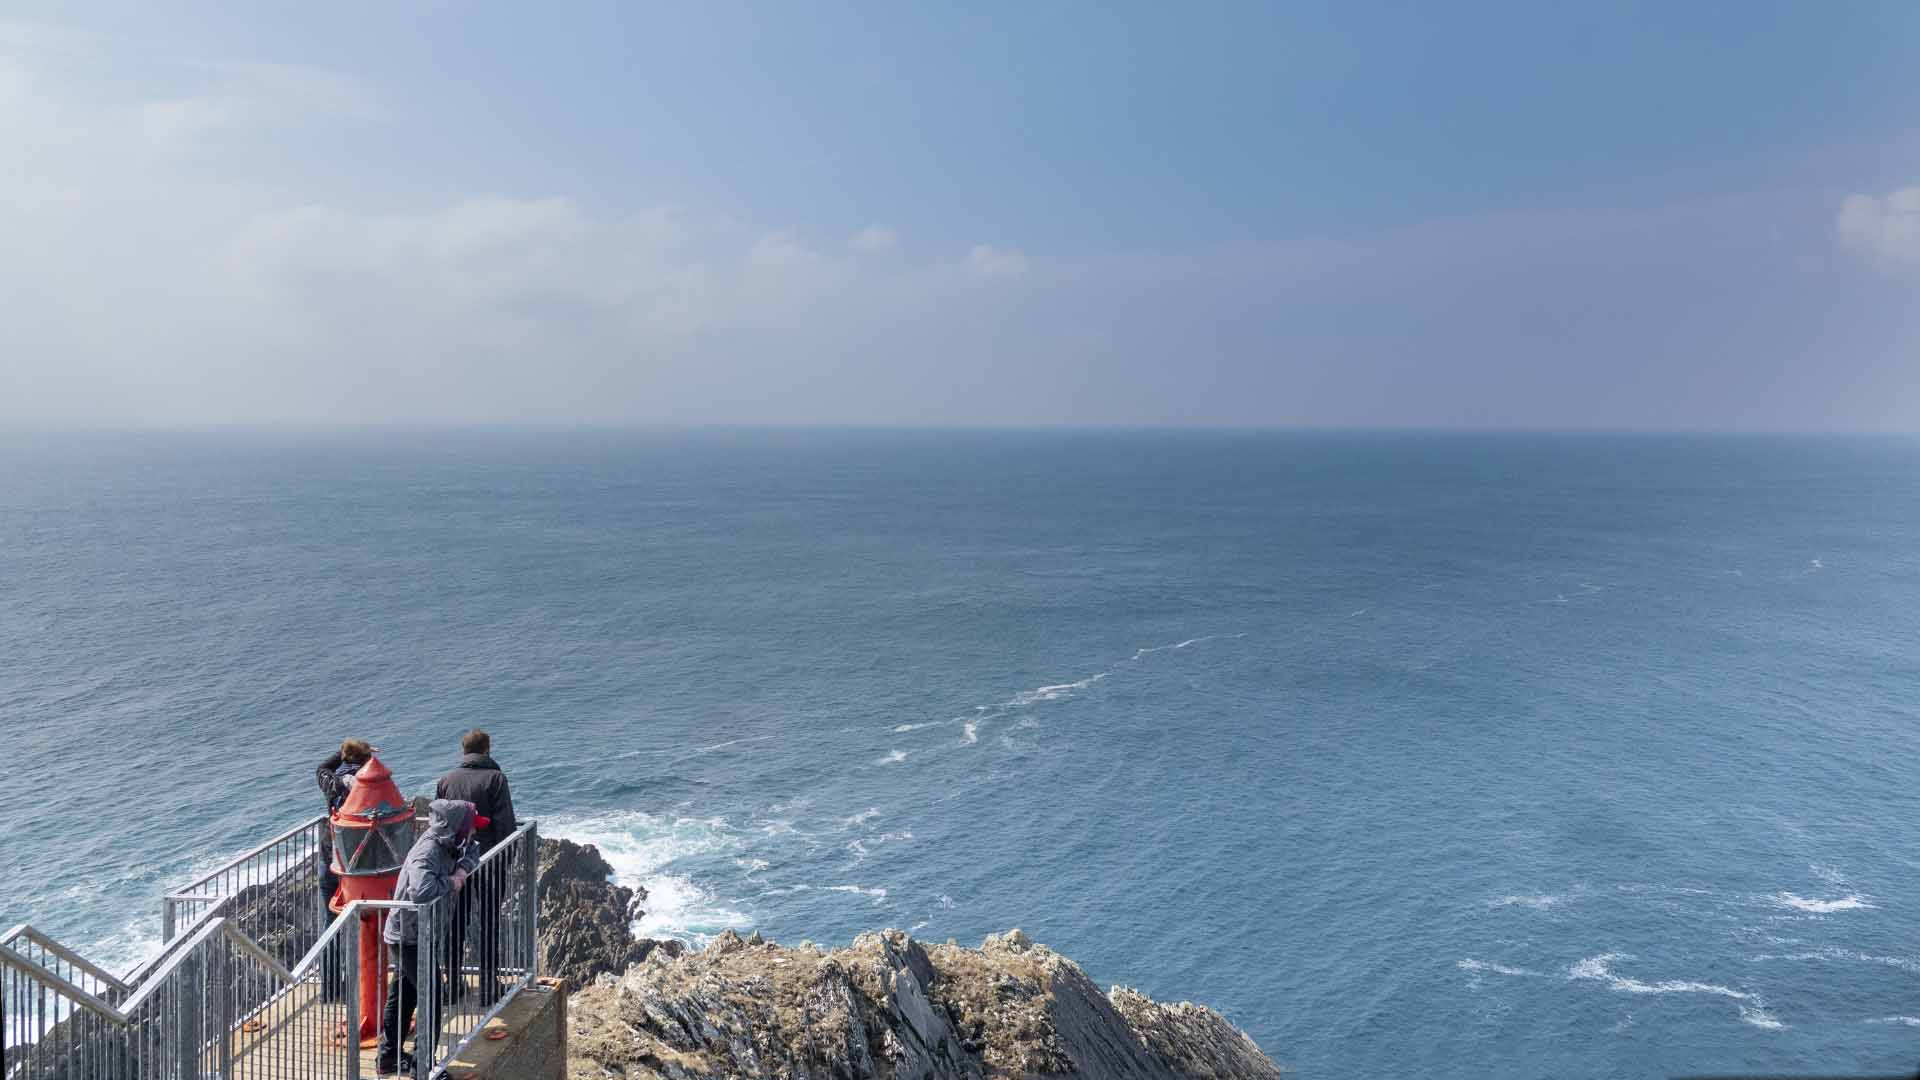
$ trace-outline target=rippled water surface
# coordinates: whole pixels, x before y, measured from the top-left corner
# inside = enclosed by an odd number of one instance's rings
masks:
[[[1654,1076],[1689,1070],[1886,1071],[1920,1065],[1920,726],[1920,444],[1890,439],[935,433],[0,435],[0,920],[29,920],[122,965],[153,946],[161,890],[318,806],[309,768],[347,733],[375,740],[409,792],[428,786],[470,724],[490,728],[521,807],[549,831],[600,843],[624,878],[649,889],[645,931],[697,939],[731,926],[832,943],[884,924],[966,941],[1015,925],[1081,961],[1096,979],[1217,1006],[1301,1076]]]

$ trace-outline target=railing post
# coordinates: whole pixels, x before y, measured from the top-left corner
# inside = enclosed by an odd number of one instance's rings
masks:
[[[349,1080],[361,1080],[359,962],[359,941],[363,928],[364,914],[355,914],[355,923],[350,934],[343,929],[327,948],[345,953],[343,995],[346,1006],[346,1037],[343,1044],[346,1060],[345,1077]],[[321,964],[323,997],[326,990],[326,976],[329,958],[323,956]]]
[[[169,995],[174,998],[176,1074],[184,1080],[191,1080],[200,1076],[201,1032],[203,1025],[206,978],[206,949],[195,949],[183,960],[176,983]]]
[[[439,922],[436,910],[446,899],[420,905],[416,913],[416,1008],[414,1062],[414,1080],[426,1080],[436,1064],[441,998],[436,961],[439,951]]]
[[[207,982],[207,992],[214,1003],[212,1013],[217,1024],[214,1041],[217,1076],[222,1080],[231,1080],[233,1061],[232,1033],[236,1022],[234,1014],[234,996],[230,982],[235,951],[231,942],[224,933],[213,939],[219,943],[210,953],[211,970]]]
[[[537,823],[530,825],[525,838],[526,847],[520,854],[524,867],[523,895],[525,956],[523,967],[529,984],[539,976],[538,919],[538,879],[537,866],[539,850]]]

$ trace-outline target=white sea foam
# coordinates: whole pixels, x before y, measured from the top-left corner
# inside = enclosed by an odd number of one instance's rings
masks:
[[[649,938],[671,937],[700,944],[723,929],[748,927],[752,920],[744,913],[724,906],[712,893],[676,867],[684,859],[735,851],[741,841],[724,818],[678,818],[670,820],[636,810],[579,819],[542,822],[549,835],[594,845],[613,868],[616,883],[645,888],[644,915],[635,925],[635,933]]]
[[[1564,897],[1552,895],[1531,895],[1511,894],[1488,901],[1488,906],[1496,908],[1512,906],[1522,906],[1539,910],[1544,910],[1564,902]]]
[[[757,819],[754,824],[758,831],[769,838],[790,835],[806,835],[799,830],[794,822],[788,819]]]
[[[1345,618],[1350,619],[1366,614],[1371,608],[1363,608],[1352,612]]]
[[[1803,898],[1791,892],[1776,893],[1773,899],[1779,904],[1799,911],[1816,914],[1823,914],[1856,909],[1869,909],[1875,906],[1855,893],[1842,898],[1829,900]]]
[[[1747,958],[1752,962],[1803,961],[1839,961],[1881,964],[1920,974],[1920,962],[1909,958],[1872,954],[1834,947],[1827,947],[1822,949],[1789,953],[1758,954]]]
[[[877,760],[873,763],[881,765],[900,763],[908,757],[908,751],[901,749],[895,749],[883,757]]]
[[[949,721],[929,721],[920,723],[905,723],[897,725],[891,729],[895,733],[905,733],[941,725]]]
[[[1040,687],[1033,690],[1022,692],[1003,704],[1007,707],[1019,708],[1072,696],[1075,692],[1086,689],[1106,678],[1109,672],[1102,672],[1075,682]]]
[[[1866,1020],[1865,1023],[1882,1024],[1898,1024],[1911,1027],[1920,1027],[1920,1018],[1901,1015],[1891,1016]]]
[[[955,905],[954,901],[949,895],[943,894],[938,897],[938,903],[941,908],[946,909],[952,909]]]
[[[1457,961],[1456,966],[1463,970],[1479,972],[1486,971],[1502,975],[1517,976],[1540,977],[1542,973],[1529,970],[1476,959],[1469,958]]]
[[[1206,635],[1188,639],[1168,645],[1138,648],[1130,661],[1137,661],[1149,654],[1165,651],[1181,650],[1195,645],[1215,640],[1245,638],[1245,633]]]
[[[164,946],[158,916],[149,918],[137,918],[126,923],[119,932],[99,942],[84,946],[79,950],[83,956],[105,970],[117,974],[125,975],[157,956]]]
[[[884,902],[887,896],[887,890],[883,888],[869,888],[855,885],[826,886],[826,891],[847,893],[871,898],[876,905]]]
[[[1743,1004],[1739,1010],[1740,1019],[1748,1024],[1768,1030],[1783,1030],[1787,1025],[1769,1013],[1759,1006]]]
[[[978,742],[978,730],[977,723],[969,721],[965,723],[962,738],[962,745],[971,745]]]
[[[859,813],[846,818],[842,824],[842,828],[850,828],[878,817],[881,812],[876,808],[871,807]]]
[[[1667,980],[1655,983],[1650,983],[1615,973],[1609,968],[1612,962],[1633,959],[1632,955],[1609,953],[1581,960],[1569,969],[1568,978],[1576,980],[1600,980],[1619,991],[1642,994],[1695,993],[1723,996],[1744,1001],[1758,1001],[1755,995],[1715,984],[1686,980]]]

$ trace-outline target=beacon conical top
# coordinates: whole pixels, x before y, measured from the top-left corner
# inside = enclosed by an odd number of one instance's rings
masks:
[[[396,873],[402,862],[413,838],[412,807],[402,796],[387,767],[375,755],[355,773],[349,795],[331,817],[334,835],[334,871],[344,876],[364,876]]]

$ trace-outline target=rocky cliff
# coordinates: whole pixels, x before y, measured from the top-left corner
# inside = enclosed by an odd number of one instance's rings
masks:
[[[569,1080],[713,1080],[741,1078],[792,1080],[954,1080],[993,1077],[1199,1078],[1273,1080],[1281,1071],[1252,1041],[1217,1013],[1194,1004],[1160,1004],[1122,986],[1103,994],[1076,964],[1015,931],[990,937],[978,948],[924,944],[899,931],[864,934],[848,948],[785,947],[727,932],[701,952],[632,939],[631,906],[643,898],[607,883],[603,862],[591,848],[548,841],[541,858],[542,949],[548,972],[593,973],[577,982],[570,1010]]]
[[[541,972],[579,988],[590,984],[602,975],[619,975],[658,948],[677,955],[682,949],[680,943],[636,938],[631,927],[642,915],[639,905],[647,898],[644,890],[625,888],[611,883],[612,869],[594,847],[560,839],[542,839],[539,849],[537,886]]]

